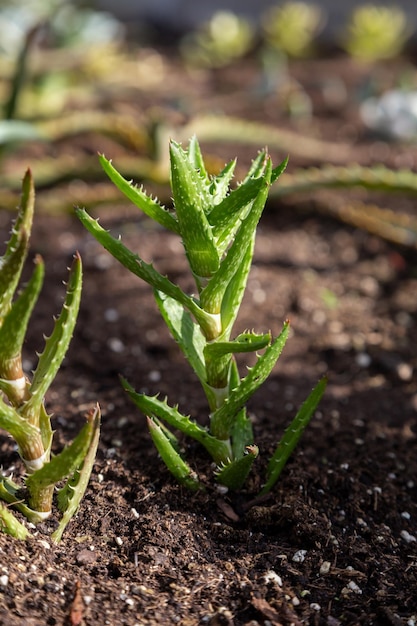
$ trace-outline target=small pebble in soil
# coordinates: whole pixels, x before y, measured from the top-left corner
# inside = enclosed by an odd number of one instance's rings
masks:
[[[307,550],[301,549],[300,549],[293,555],[292,560],[293,562],[300,563],[304,562],[305,559],[307,554]]]
[[[110,350],[115,353],[121,353],[125,350],[125,346],[123,342],[118,338],[114,337],[108,339],[107,344]]]
[[[408,543],[412,543],[417,541],[417,537],[411,534],[406,530],[402,530],[400,533],[401,538]]]
[[[359,595],[362,594],[362,590],[354,581],[350,581],[347,586],[343,588],[341,593],[345,596],[351,594],[349,593],[354,593]]]
[[[324,575],[329,573],[331,566],[331,565],[330,561],[323,561],[323,563],[321,564],[319,572],[320,572],[320,575]]]
[[[151,370],[148,375],[148,379],[152,382],[159,382],[161,379],[161,373],[157,370]]]
[[[0,586],[3,587],[7,587],[9,580],[9,579],[8,575],[4,574],[0,576]]]
[[[282,587],[282,579],[274,570],[270,570],[265,574],[264,578],[266,583],[274,583],[278,585],[280,587]]]
[[[321,608],[320,604],[314,602],[310,604],[310,608],[314,611],[320,611],[321,609]]]
[[[364,352],[360,352],[362,353],[358,353],[355,360],[357,365],[362,368],[368,368],[371,364],[372,360],[369,354]]]
[[[119,313],[116,309],[112,308],[110,308],[105,310],[104,315],[104,319],[108,322],[114,322],[118,321],[119,317]]]
[[[118,546],[122,546],[123,544],[123,539],[121,537],[117,537],[116,536],[115,541]]]
[[[133,507],[132,506],[131,511],[132,515],[137,519],[139,519],[140,516],[137,510]]]
[[[404,519],[409,520],[411,519],[411,516],[409,512],[405,511],[401,513],[401,517]]]

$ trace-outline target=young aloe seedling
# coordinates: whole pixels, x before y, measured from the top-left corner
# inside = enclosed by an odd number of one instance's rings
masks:
[[[208,401],[210,422],[208,429],[194,422],[165,400],[138,393],[123,379],[123,386],[136,404],[147,417],[151,436],[164,462],[179,482],[193,489],[201,486],[197,476],[180,453],[176,436],[168,427],[176,429],[198,441],[208,452],[216,464],[216,479],[232,490],[241,488],[259,451],[253,440],[252,426],[245,407],[248,400],[268,377],[281,353],[289,334],[289,324],[286,320],[279,337],[247,331],[232,338],[232,331],[242,300],[253,256],[256,228],[266,202],[269,188],[285,169],[286,160],[274,170],[266,151],[259,154],[243,182],[232,191],[229,187],[237,161],[230,162],[219,175],[211,178],[207,173],[196,137],[185,150],[173,140],[170,144],[171,176],[174,211],[170,212],[140,189],[127,182],[104,156],[99,157],[105,172],[121,191],[152,219],[181,237],[189,265],[195,281],[197,296],[189,295],[113,237],[83,210],[77,210],[81,221],[100,243],[129,270],[152,286],[157,305],[173,337],[179,345],[202,385]],[[266,493],[272,488],[323,394],[326,382],[323,378],[316,386],[285,433],[268,465],[266,480],[261,493]],[[235,359],[237,353],[257,352],[257,361],[244,378],[240,377]]]
[[[23,489],[16,482],[0,473],[0,499],[21,512],[31,522],[35,524],[47,519],[52,513],[53,495],[57,484],[67,479],[57,492],[58,509],[63,513],[60,522],[52,537],[55,541],[59,541],[66,526],[76,510],[86,488],[94,461],[99,438],[100,412],[98,405],[87,417],[87,422],[71,445],[55,456],[51,452],[53,433],[50,416],[46,412],[44,398],[62,363],[72,336],[79,308],[82,284],[82,269],[80,255],[75,256],[70,272],[64,303],[51,335],[46,340],[44,351],[40,354],[37,366],[31,379],[24,373],[22,363],[22,348],[29,319],[43,283],[44,265],[40,257],[35,258],[35,269],[26,286],[14,298],[27,254],[34,210],[34,187],[31,173],[29,169],[24,177],[21,205],[5,254],[0,259],[0,428],[8,432],[14,439],[26,470]],[[13,514],[9,508],[0,503],[0,529],[16,537],[23,538],[28,537],[29,531]]]

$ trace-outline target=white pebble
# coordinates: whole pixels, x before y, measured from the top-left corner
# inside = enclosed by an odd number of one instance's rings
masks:
[[[401,513],[401,517],[404,519],[409,520],[411,519],[411,516],[409,512],[405,511]]]
[[[157,370],[153,370],[149,372],[148,377],[151,382],[159,382],[161,379],[161,373]]]
[[[320,611],[321,609],[321,608],[320,604],[316,603],[315,604],[314,602],[310,604],[310,608],[315,611]]]
[[[324,575],[329,573],[331,566],[331,565],[330,561],[325,561],[321,564],[320,568],[319,573],[320,571],[320,575]]]
[[[402,530],[400,534],[401,538],[408,543],[416,542],[417,540],[417,539],[414,535],[410,534],[407,530]]]
[[[138,511],[133,507],[132,506],[131,511],[132,515],[137,519],[139,519],[140,516],[139,515]]]
[[[119,318],[119,313],[116,309],[110,308],[105,310],[104,315],[105,320],[109,322],[114,322],[118,320]]]
[[[118,546],[122,546],[123,545],[123,541],[121,537],[116,537],[115,541]]]
[[[300,549],[302,550],[299,550],[293,555],[292,560],[293,562],[300,563],[304,562],[305,558],[307,554],[307,550]]]
[[[355,360],[357,365],[362,368],[367,368],[371,365],[372,360],[369,354],[368,353],[360,352],[362,353],[358,353]]]
[[[354,581],[350,581],[347,586],[348,588],[348,589],[357,594],[362,594],[362,590],[361,589]]]
[[[270,570],[265,574],[264,578],[266,583],[270,583],[271,582],[276,584],[280,587],[282,587],[282,579],[274,570]]]
[[[7,587],[9,580],[9,579],[8,575],[5,574],[0,576],[0,586],[5,587]]]
[[[124,351],[125,347],[124,343],[118,338],[110,338],[107,343],[111,351],[117,353],[121,353]]]

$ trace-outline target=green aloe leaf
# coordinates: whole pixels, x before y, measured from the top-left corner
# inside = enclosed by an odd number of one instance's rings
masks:
[[[251,352],[265,348],[270,343],[271,337],[271,333],[261,334],[257,334],[253,332],[245,332],[240,334],[232,341],[220,341],[213,343],[207,344],[204,349],[204,354],[206,359],[216,359],[229,354],[246,353]]]
[[[249,371],[246,377],[241,381],[240,385],[232,390],[223,405],[212,414],[210,430],[214,437],[221,439],[228,439],[234,424],[237,413],[246,403],[253,394],[259,388],[269,375],[281,354],[287,340],[289,333],[289,322],[285,322],[283,329],[279,336],[267,347],[263,355],[259,357],[256,363]]]
[[[28,530],[14,515],[11,510],[0,502],[0,531],[1,531],[17,539],[23,540],[27,539],[30,535]]]
[[[219,256],[213,235],[211,226],[206,215],[212,205],[212,201],[207,182],[193,166],[184,150],[175,142],[171,141],[170,145],[171,167],[171,182],[175,208],[186,255],[192,270],[197,280],[210,277],[215,273],[219,266]]]
[[[237,269],[242,262],[248,247],[250,247],[255,234],[257,225],[263,211],[267,197],[269,188],[269,180],[271,168],[269,160],[269,172],[267,172],[261,188],[253,204],[250,212],[241,223],[239,229],[236,234],[234,240],[225,257],[222,261],[218,270],[200,294],[200,299],[203,309],[213,314],[219,313],[221,309],[222,301],[225,292]]]
[[[153,441],[163,461],[171,473],[179,483],[192,490],[195,491],[202,487],[195,473],[184,460],[173,446],[171,442],[159,425],[155,418],[152,419],[148,418],[148,426]]]
[[[189,141],[188,147],[186,152],[188,160],[192,167],[199,172],[201,178],[205,181],[207,186],[210,181],[204,162],[199,143],[197,139],[196,135],[193,135]]]
[[[225,199],[228,194],[229,190],[229,186],[234,174],[235,168],[237,163],[237,159],[234,159],[227,164],[221,172],[212,179],[210,186],[210,193],[212,197],[212,201],[214,206],[219,204]]]
[[[105,172],[109,178],[123,194],[139,208],[149,217],[154,220],[165,228],[175,233],[179,234],[179,225],[175,218],[166,208],[146,194],[142,189],[135,186],[124,178],[114,167],[111,162],[104,157],[104,155],[99,155],[100,162]]]
[[[137,255],[132,252],[118,240],[113,237],[92,218],[87,214],[85,210],[77,209],[76,212],[80,220],[87,229],[102,245],[107,250],[123,265],[133,273],[149,284],[156,290],[164,293],[177,301],[190,311],[197,321],[207,337],[213,337],[219,334],[220,321],[216,318],[203,311],[194,300],[185,294],[178,286],[174,284],[166,277],[162,275],[154,269],[152,265],[146,263]]]
[[[26,333],[28,322],[43,283],[44,271],[44,265],[39,256],[37,258],[34,272],[25,289],[14,303],[4,319],[3,324],[0,328],[0,376],[8,381],[13,381],[22,376],[21,365],[21,352]],[[11,399],[7,391],[2,385],[0,380],[0,386],[6,394]]]
[[[99,441],[100,431],[101,413],[98,404],[95,409],[89,415],[87,419],[92,424],[92,428],[86,431],[88,439],[88,446],[86,454],[79,465],[75,469],[72,476],[68,480],[65,486],[57,494],[58,506],[63,515],[57,528],[52,534],[52,539],[55,543],[59,542],[66,527],[78,509],[80,502],[84,495],[88,485],[95,460]]]
[[[231,436],[233,455],[233,459],[238,459],[244,456],[246,452],[247,446],[253,444],[254,438],[252,424],[250,419],[247,414],[246,408],[244,407],[238,412],[231,430]]]
[[[30,388],[31,397],[25,405],[22,411],[22,415],[31,421],[38,419],[41,405],[44,397],[61,365],[67,351],[74,329],[78,313],[81,295],[82,283],[82,266],[80,257],[78,253],[74,258],[70,273],[65,300],[60,314],[56,321],[51,335],[46,341],[45,348],[39,359]]]
[[[39,512],[32,510],[22,499],[22,493],[21,486],[17,484],[11,479],[0,475],[0,500],[2,500],[24,515],[29,522],[36,524],[44,520],[44,517],[39,515]]]
[[[41,437],[39,428],[31,424],[18,413],[13,407],[6,403],[0,395],[0,428],[8,432],[15,440],[19,448],[19,452],[24,459],[31,458],[26,452],[33,450],[39,453],[39,457],[43,452],[43,446],[41,442]]]
[[[289,158],[287,157],[275,168],[273,168],[271,175],[271,185],[278,180],[285,170],[288,164]]]
[[[223,253],[231,242],[235,233],[241,222],[247,215],[254,201],[263,185],[263,177],[249,180],[230,192],[222,201],[213,208],[208,217],[210,223],[213,227],[213,234],[219,250]]]
[[[216,463],[220,463],[231,456],[231,450],[228,442],[218,440],[207,432],[207,430],[192,421],[189,416],[185,416],[180,413],[176,407],[169,406],[166,401],[161,401],[156,397],[151,397],[136,392],[125,379],[122,379],[122,385],[138,408],[148,417],[156,417],[168,423],[170,426],[175,428],[197,441],[204,446]]]
[[[178,344],[195,372],[202,383],[206,382],[206,371],[203,352],[206,342],[199,326],[192,321],[190,314],[186,311],[182,305],[162,292],[154,291],[156,301],[163,318],[169,329],[174,339]]]
[[[7,245],[5,254],[0,259],[0,326],[4,317],[10,308],[12,300],[20,278],[23,265],[27,255],[29,240],[32,226],[34,207],[35,194],[32,174],[28,168],[24,177],[22,184],[22,191],[19,211]]]
[[[255,237],[253,237],[246,250],[241,261],[234,275],[231,279],[225,291],[222,302],[221,309],[221,315],[222,337],[227,338],[229,337],[238,314],[245,291],[246,286],[251,267],[254,249]]]
[[[268,493],[277,481],[286,463],[296,446],[302,434],[309,422],[321,399],[327,384],[327,378],[322,378],[305,401],[287,429],[284,434],[268,464],[267,471],[267,480],[259,495],[263,495]]]
[[[247,333],[242,333],[233,341],[223,341],[207,343],[204,349],[204,353],[207,375],[207,381],[210,386],[214,388],[226,388],[228,384],[231,358],[232,359],[231,355],[238,353],[251,352],[265,348],[269,343],[271,338],[270,334],[266,335],[258,335]]]
[[[99,415],[94,419],[89,419],[78,434],[71,444],[65,448],[57,455],[52,457],[50,461],[44,464],[43,467],[29,475],[26,480],[26,485],[32,495],[40,492],[44,489],[55,485],[60,481],[72,474],[81,466],[88,452],[91,442],[96,435],[98,426]]]
[[[243,485],[259,452],[258,447],[254,445],[246,446],[246,454],[238,459],[224,465],[216,471],[216,480],[230,489],[235,490],[240,489]]]

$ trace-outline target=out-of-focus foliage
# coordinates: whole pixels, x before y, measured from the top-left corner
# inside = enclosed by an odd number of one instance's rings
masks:
[[[229,11],[219,11],[213,14],[211,20],[201,26],[201,28],[185,37],[181,44],[181,50],[185,59],[190,65],[208,67],[222,67],[243,56],[251,49],[254,41],[254,29],[249,21]]]
[[[405,43],[412,32],[406,15],[402,9],[394,6],[389,7],[367,4],[358,7],[353,11],[346,33],[342,39],[342,45],[351,56],[364,61],[370,61],[381,60],[396,57],[403,49]]]
[[[269,45],[290,57],[301,57],[308,56],[313,51],[313,42],[323,27],[325,22],[325,15],[322,9],[317,5],[294,1],[289,2],[272,7],[263,14],[262,19],[263,36]]]

